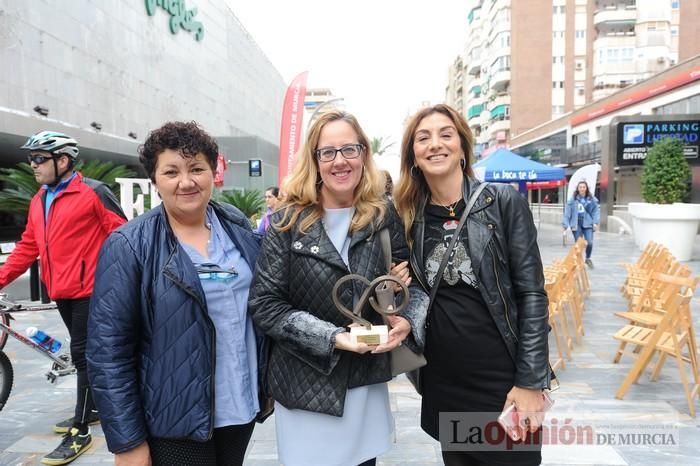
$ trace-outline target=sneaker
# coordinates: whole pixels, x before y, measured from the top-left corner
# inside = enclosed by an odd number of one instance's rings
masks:
[[[52,452],[45,456],[41,461],[42,464],[51,465],[62,465],[67,464],[73,461],[91,447],[92,443],[92,438],[89,432],[84,435],[79,435],[78,428],[73,428],[64,435],[62,440],[58,447]]]
[[[55,433],[59,433],[61,434],[66,433],[73,427],[75,418],[71,417],[54,425],[53,429]],[[93,409],[88,416],[87,421],[87,425],[92,425],[96,424],[100,422],[99,416],[97,411]]]
[[[586,265],[591,269],[594,269],[594,266],[590,258],[587,258],[585,261]]]

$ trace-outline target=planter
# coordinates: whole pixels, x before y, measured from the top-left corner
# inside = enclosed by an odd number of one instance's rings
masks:
[[[691,259],[693,245],[696,238],[698,227],[700,223],[700,204],[687,204],[683,203],[665,204],[631,203],[628,209],[634,220],[634,231],[635,241],[639,248],[643,249],[650,240],[665,245],[678,261],[687,261]]]
[[[639,206],[643,206],[648,204],[637,202],[629,202],[628,205],[628,212],[632,218],[632,225],[634,240],[636,245],[642,250],[644,247],[644,245],[640,245],[639,232],[640,228],[639,221],[635,214],[637,210],[636,210]]]

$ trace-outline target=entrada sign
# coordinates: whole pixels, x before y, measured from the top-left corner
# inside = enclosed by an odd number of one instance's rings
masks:
[[[679,139],[684,145],[684,155],[692,165],[700,164],[700,121],[687,120],[671,121],[642,121],[627,121],[618,123],[617,128],[618,143],[617,156],[617,166],[627,166],[642,165],[648,150],[656,141],[665,138]]]
[[[154,16],[156,12],[156,7],[160,7],[171,15],[169,23],[170,29],[172,34],[176,34],[181,29],[190,32],[194,32],[196,41],[202,41],[204,34],[203,23],[193,20],[198,11],[197,8],[187,9],[185,5],[185,0],[145,0],[146,11],[149,16]]]

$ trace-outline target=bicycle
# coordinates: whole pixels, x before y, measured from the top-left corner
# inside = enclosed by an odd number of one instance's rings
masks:
[[[2,351],[10,335],[20,342],[32,348],[52,361],[51,368],[45,375],[50,383],[54,383],[61,377],[76,373],[69,352],[58,354],[51,353],[48,349],[42,347],[29,338],[11,328],[10,324],[13,319],[12,314],[24,312],[37,312],[57,309],[55,303],[35,305],[27,305],[10,300],[5,293],[0,293],[0,412],[8,400],[14,380],[14,373],[9,357]]]

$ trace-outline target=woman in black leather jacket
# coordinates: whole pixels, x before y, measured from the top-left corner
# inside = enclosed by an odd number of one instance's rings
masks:
[[[548,303],[544,287],[543,271],[533,221],[526,201],[509,185],[489,184],[477,197],[444,270],[427,321],[425,354],[429,364],[421,371],[422,407],[421,426],[428,434],[441,441],[446,465],[500,464],[540,464],[540,445],[529,445],[526,451],[505,451],[502,445],[492,452],[478,451],[475,445],[464,444],[460,433],[456,438],[451,421],[461,420],[463,427],[471,422],[482,426],[495,420],[503,409],[512,404],[516,405],[525,429],[536,433],[543,420],[543,390],[549,386],[548,347]],[[412,118],[405,131],[402,144],[401,177],[393,197],[409,238],[413,276],[428,292],[436,282],[438,269],[469,198],[480,183],[472,175],[472,134],[464,118],[451,108],[443,104],[421,110]]]
[[[332,298],[332,290],[339,279],[351,273],[373,280],[386,272],[379,231],[387,227],[391,236],[392,256],[396,262],[408,261],[408,253],[403,228],[394,208],[384,197],[384,179],[375,167],[369,149],[369,140],[352,115],[335,111],[322,114],[311,127],[291,178],[284,185],[286,200],[280,211],[274,214],[259,256],[249,302],[254,320],[272,342],[266,385],[275,401],[276,423],[279,460],[287,466],[323,466],[374,465],[375,457],[391,449],[393,425],[386,382],[392,377],[388,352],[404,342],[422,350],[427,296],[420,288],[412,289],[408,308],[399,316],[392,317],[388,342],[377,347],[352,341],[346,328],[353,322],[338,311]],[[346,308],[353,309],[354,291],[346,287],[338,298]],[[382,323],[382,316],[371,310],[363,316],[375,324]]]

